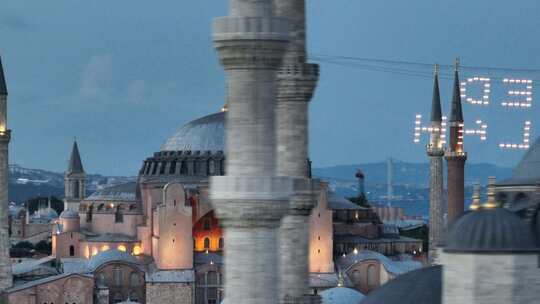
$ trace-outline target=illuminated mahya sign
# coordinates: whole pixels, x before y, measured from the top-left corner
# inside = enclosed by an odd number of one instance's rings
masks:
[[[506,89],[504,98],[498,103],[492,103],[492,79],[485,77],[471,77],[462,82],[460,88],[462,101],[474,106],[481,107],[500,107],[504,110],[527,111],[531,109],[533,100],[533,81],[530,79],[504,78],[500,80],[500,84]],[[522,131],[522,135],[519,140],[499,142],[498,147],[502,149],[528,149],[530,145],[531,124],[531,120],[523,120],[519,127]],[[488,134],[488,124],[480,119],[475,119],[473,127],[467,128],[466,124],[463,132],[465,136],[476,136],[482,141],[486,141]],[[422,115],[417,114],[415,118],[414,127],[414,143],[420,143],[420,139],[423,133],[429,135],[434,131],[431,126],[430,121],[423,121]],[[443,116],[441,135],[442,144],[446,143],[447,116]],[[467,93],[474,88],[480,87],[480,94]]]

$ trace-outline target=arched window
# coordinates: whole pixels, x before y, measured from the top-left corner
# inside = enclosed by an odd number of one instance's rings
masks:
[[[220,245],[218,245],[220,249],[223,249],[224,247],[224,240],[223,238],[219,238],[219,242],[218,244]]]
[[[212,159],[210,159],[208,163],[208,174],[212,176],[215,175],[215,161]]]
[[[80,184],[78,180],[75,180],[73,184],[73,191],[72,195],[73,193],[73,198],[80,198],[80,191],[79,187],[80,189]]]
[[[183,175],[187,175],[188,173],[188,169],[186,163],[183,161],[182,160],[180,167],[180,174]]]
[[[204,249],[209,249],[210,247],[210,240],[209,238],[205,238],[204,241]]]
[[[114,282],[115,286],[121,286],[122,284],[122,279],[123,273],[122,275],[122,270],[121,268],[117,266],[118,267],[113,268],[113,274]]]
[[[141,285],[141,282],[139,274],[135,272],[132,272],[130,275],[130,286],[133,287],[137,287]],[[132,298],[131,298],[131,300],[136,300]]]
[[[69,255],[71,256],[75,256],[75,248],[72,244],[69,248]]]
[[[123,221],[123,214],[122,209],[123,209],[121,205],[118,205],[116,209],[115,216],[115,222],[118,223],[122,223]]]
[[[170,163],[169,174],[173,175],[171,174],[175,174],[176,170],[176,161],[173,161]]]
[[[86,217],[86,222],[92,222],[93,210],[93,204],[90,204],[88,207]]]
[[[211,230],[211,223],[210,219],[205,219],[204,222],[204,230]]]
[[[378,284],[377,280],[378,276],[377,271],[377,267],[374,265],[369,265],[367,269],[367,283],[368,287],[376,287]]]
[[[97,276],[97,285],[100,286],[106,286],[106,281],[104,273],[99,273]]]

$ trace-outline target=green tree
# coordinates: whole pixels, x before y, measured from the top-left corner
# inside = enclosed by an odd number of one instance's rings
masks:
[[[35,250],[41,253],[50,254],[51,254],[52,250],[52,245],[51,243],[44,240],[42,240],[35,245]]]
[[[34,245],[31,243],[27,241],[21,241],[19,242],[13,246],[14,248],[23,249],[27,249],[31,250],[34,249]]]

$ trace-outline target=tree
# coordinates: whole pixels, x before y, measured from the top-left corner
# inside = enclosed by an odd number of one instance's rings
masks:
[[[21,241],[19,242],[13,246],[13,248],[22,249],[27,249],[31,250],[34,249],[34,245],[31,243],[27,241]]]
[[[51,243],[44,240],[42,240],[35,245],[35,250],[41,253],[47,254],[50,255],[52,251],[52,245]]]

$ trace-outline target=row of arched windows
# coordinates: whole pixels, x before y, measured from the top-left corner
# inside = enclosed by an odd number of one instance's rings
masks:
[[[211,241],[209,237],[205,237],[203,240],[203,249],[206,250],[210,250],[211,248]],[[221,236],[218,241],[218,247],[221,251],[224,247],[224,240]],[[197,249],[195,238],[194,240],[194,249]]]

